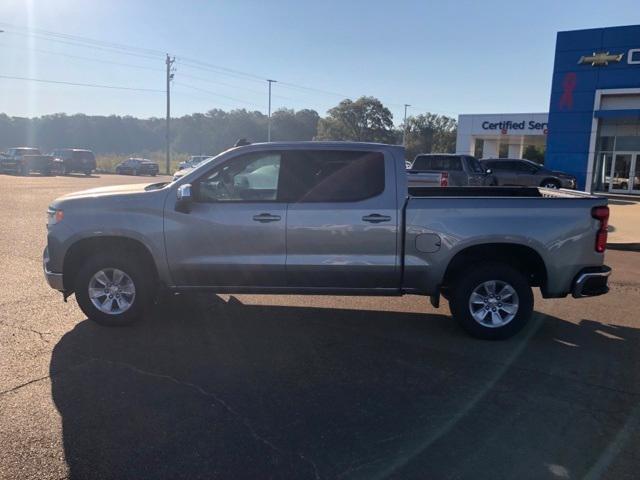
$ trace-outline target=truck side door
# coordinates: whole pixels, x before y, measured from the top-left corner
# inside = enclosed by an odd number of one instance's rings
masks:
[[[321,289],[384,288],[398,288],[400,281],[400,270],[397,253],[399,223],[396,188],[395,158],[380,152],[371,151],[317,150],[299,150],[287,152],[283,165],[281,186],[287,199],[286,260],[287,286],[292,287],[309,287]]]
[[[175,200],[168,201],[165,210],[165,242],[168,262],[174,284],[178,286],[285,287],[285,240],[286,204],[279,199],[279,186],[281,153],[274,151],[259,151],[236,156],[207,170],[197,179],[192,182],[192,193],[194,200],[188,213],[176,211]]]

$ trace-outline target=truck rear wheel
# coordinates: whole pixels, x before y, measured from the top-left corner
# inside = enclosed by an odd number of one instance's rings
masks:
[[[532,291],[525,275],[508,265],[497,263],[482,263],[474,266],[471,272],[465,272],[453,288],[451,294],[450,309],[454,317],[468,333],[477,338],[492,340],[506,339],[516,334],[527,324],[531,317],[534,303]]]
[[[102,325],[109,326],[121,326],[130,324],[142,317],[152,302],[154,285],[148,274],[146,274],[140,262],[134,258],[124,257],[118,257],[111,255],[96,255],[85,262],[78,272],[75,283],[75,295],[81,309],[88,318]]]

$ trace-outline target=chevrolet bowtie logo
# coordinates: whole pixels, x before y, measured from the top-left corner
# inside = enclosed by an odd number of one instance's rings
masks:
[[[585,64],[589,63],[593,66],[607,66],[611,62],[620,62],[625,54],[610,54],[610,52],[602,52],[598,53],[594,52],[591,56],[581,56],[577,64]]]

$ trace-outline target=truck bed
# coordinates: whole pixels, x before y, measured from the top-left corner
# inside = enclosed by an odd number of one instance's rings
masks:
[[[420,198],[421,197],[516,197],[539,198],[543,197],[552,198],[600,198],[584,192],[562,189],[558,189],[560,190],[535,187],[491,187],[487,186],[475,187],[415,187],[409,186],[408,192],[410,197]]]

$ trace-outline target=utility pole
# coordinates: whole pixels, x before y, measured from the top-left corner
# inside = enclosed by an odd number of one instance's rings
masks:
[[[166,64],[166,133],[165,131],[166,139],[166,174],[170,175],[170,113],[170,83],[174,76],[173,69],[173,65],[175,61],[175,57],[171,57],[167,53],[165,62]]]
[[[268,130],[267,141],[270,142],[271,140],[271,91],[272,83],[278,83],[276,82],[278,81],[269,79],[267,80],[268,84]]]
[[[407,126],[406,122],[407,118],[407,108],[411,106],[410,104],[404,104],[404,112],[403,131],[403,138],[402,143],[406,148],[406,138]]]

